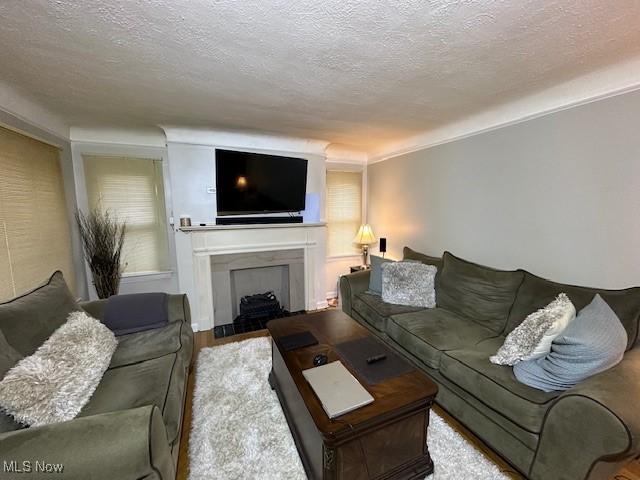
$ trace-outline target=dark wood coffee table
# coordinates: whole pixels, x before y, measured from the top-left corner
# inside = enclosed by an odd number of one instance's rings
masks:
[[[417,369],[371,386],[343,360],[344,364],[374,398],[373,403],[331,420],[326,414],[320,402],[302,374],[303,370],[313,367],[313,357],[321,352],[327,354],[329,362],[341,359],[334,346],[342,342],[372,336],[365,328],[340,311],[327,311],[273,320],[267,324],[272,338],[272,369],[269,380],[278,396],[308,477],[312,479],[342,479],[346,480],[375,479],[422,479],[433,471],[433,464],[427,448],[427,431],[430,407],[437,392],[437,386]],[[279,337],[310,330],[320,344],[285,352],[279,341]]]

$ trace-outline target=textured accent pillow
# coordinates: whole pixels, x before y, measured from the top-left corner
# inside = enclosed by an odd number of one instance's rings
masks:
[[[381,268],[382,272],[382,298],[384,302],[395,304],[431,308],[435,307],[435,296],[434,281],[437,270],[435,266],[414,262],[403,262],[384,263]]]
[[[369,292],[379,295],[381,295],[382,291],[382,272],[381,267],[383,263],[395,262],[393,260],[384,258],[379,256],[371,255],[370,257],[371,269],[369,283]]]
[[[489,358],[492,363],[503,365],[515,365],[518,361],[529,360],[544,357],[550,352],[552,340],[559,336],[575,318],[576,312],[575,308],[566,294],[560,293],[556,299],[543,308],[528,315],[522,323],[507,335],[504,343],[495,355]]]
[[[591,303],[582,309],[563,333],[553,341],[550,353],[546,357],[530,361],[524,361],[514,365],[514,374],[521,383],[547,392],[569,389],[589,377],[613,367],[622,360],[627,344],[628,335],[619,318],[606,302],[599,295],[595,295]]]
[[[117,345],[114,334],[100,322],[83,312],[74,312],[69,315],[67,322],[57,329],[34,354],[19,361],[14,367],[10,369],[0,383],[0,408],[20,423],[35,426],[48,424],[74,419],[88,401],[98,385],[109,364]]]

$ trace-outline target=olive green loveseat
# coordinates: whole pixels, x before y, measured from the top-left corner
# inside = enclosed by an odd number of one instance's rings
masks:
[[[436,265],[436,308],[426,309],[394,305],[383,302],[380,296],[368,292],[370,271],[362,271],[341,277],[340,286],[342,309],[426,372],[440,386],[436,402],[472,431],[525,476],[537,480],[609,479],[627,461],[640,453],[640,348],[636,348],[640,310],[640,288],[605,290],[559,284],[536,276],[523,270],[501,271],[462,260],[447,252],[441,258],[424,255],[405,247],[404,258]],[[503,343],[505,337],[530,313],[548,304],[561,292],[565,292],[580,311],[598,292],[618,315],[628,334],[628,348],[622,362],[613,368],[590,378],[568,391],[546,393],[517,382],[511,367],[492,364],[489,359]]]
[[[187,379],[192,357],[193,341],[188,300],[185,295],[170,295],[167,303],[169,323],[164,327],[121,336],[109,367],[88,403],[76,418],[67,422],[27,428],[14,422],[11,417],[0,413],[0,479],[59,478],[70,480],[174,480],[178,455]],[[2,353],[2,342],[8,343],[22,356],[31,355],[66,318],[67,313],[79,308],[67,288],[61,273],[57,271],[47,283],[27,294],[0,305],[0,379],[13,364]],[[101,300],[79,304],[92,316],[102,320],[106,302]],[[64,466],[63,474],[36,472],[36,461]]]

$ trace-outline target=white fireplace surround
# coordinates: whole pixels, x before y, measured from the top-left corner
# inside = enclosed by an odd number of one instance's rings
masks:
[[[192,313],[192,325],[195,330],[208,330],[215,326],[211,257],[217,255],[262,252],[297,249],[302,249],[304,253],[304,293],[306,310],[314,310],[328,306],[326,300],[324,263],[326,256],[326,226],[322,223],[301,224],[221,226],[195,227],[183,228],[177,235],[178,274],[180,290],[187,293],[190,301]]]

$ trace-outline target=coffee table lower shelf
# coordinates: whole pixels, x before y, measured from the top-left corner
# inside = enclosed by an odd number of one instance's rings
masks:
[[[341,430],[333,435],[325,435],[318,430],[292,377],[277,347],[274,343],[272,349],[273,366],[269,378],[270,384],[277,394],[308,478],[312,480],[414,480],[423,479],[434,471],[426,443],[431,401],[399,410],[366,426]]]

